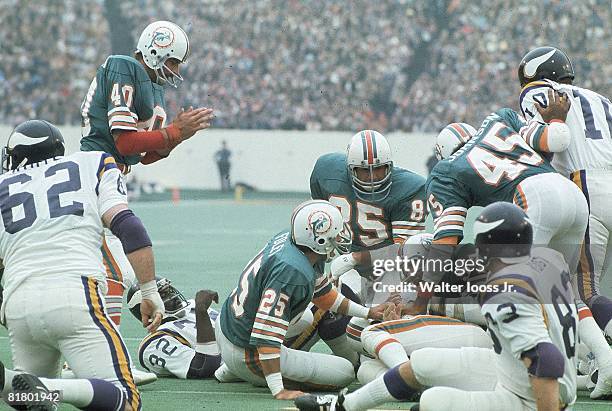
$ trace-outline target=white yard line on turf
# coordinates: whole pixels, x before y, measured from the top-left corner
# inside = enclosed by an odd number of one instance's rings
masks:
[[[244,392],[226,391],[185,391],[163,390],[155,390],[150,392],[156,393],[175,394],[206,394],[211,395],[209,394],[216,395],[245,395],[254,396],[252,395],[261,396],[265,396],[270,397],[270,401],[272,398],[270,393]]]

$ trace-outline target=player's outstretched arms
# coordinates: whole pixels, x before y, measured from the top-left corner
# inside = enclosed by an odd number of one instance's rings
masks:
[[[145,228],[140,219],[128,208],[126,203],[114,206],[103,214],[102,219],[104,223],[121,242],[125,253],[134,270],[139,283],[142,294],[141,312],[143,325],[150,332],[155,331],[160,324],[165,310],[163,302],[158,292],[155,277],[155,265],[151,241]]]

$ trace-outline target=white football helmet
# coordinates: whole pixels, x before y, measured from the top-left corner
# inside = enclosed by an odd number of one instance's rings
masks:
[[[182,28],[172,22],[166,21],[157,21],[148,25],[143,31],[137,43],[137,52],[141,53],[145,64],[150,68],[154,70],[157,76],[156,83],[161,85],[168,84],[176,88],[183,79],[180,74],[172,72],[166,65],[166,61],[170,58],[174,58],[183,64],[186,60],[190,50],[188,36]],[[163,69],[164,68],[172,73],[169,79]]]
[[[357,133],[352,137],[347,149],[347,164],[352,180],[352,184],[357,197],[366,200],[382,200],[389,194],[391,185],[391,177],[393,164],[390,147],[385,137],[376,131],[370,130],[364,130]],[[369,169],[370,178],[369,181],[360,180],[357,176],[356,171],[359,168]],[[373,170],[379,167],[386,167],[386,172],[384,177],[379,180],[374,180],[373,174]]]
[[[436,138],[435,154],[438,160],[446,159],[460,148],[476,134],[477,130],[467,123],[452,123],[443,128]]]
[[[299,245],[307,247],[317,254],[327,255],[328,259],[332,257],[335,250],[340,254],[344,254],[349,252],[352,241],[348,224],[343,222],[343,217],[338,208],[327,201],[321,200],[310,200],[301,204],[294,209],[291,220],[291,234],[293,243]]]

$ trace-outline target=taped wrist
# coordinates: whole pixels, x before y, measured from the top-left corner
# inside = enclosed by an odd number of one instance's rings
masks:
[[[187,376],[188,379],[198,379],[209,378],[213,376],[216,370],[220,367],[221,363],[221,355],[210,355],[196,352],[190,364]]]
[[[562,377],[564,375],[565,363],[565,359],[563,355],[554,344],[547,342],[541,342],[530,350],[523,352],[522,357],[531,359],[531,364],[528,369],[528,373],[533,376],[543,378],[550,378],[554,379]]]
[[[284,389],[284,387],[281,372],[276,372],[278,373],[274,373],[266,375],[265,378],[268,386],[273,396],[275,396]]]
[[[140,219],[129,209],[123,210],[116,214],[111,222],[110,227],[111,232],[121,241],[124,252],[128,254],[139,249],[152,246],[151,241],[145,228]]]

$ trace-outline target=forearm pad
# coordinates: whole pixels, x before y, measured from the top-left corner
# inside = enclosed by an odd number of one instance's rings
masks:
[[[541,342],[530,350],[523,352],[522,357],[531,359],[531,364],[528,370],[529,375],[541,378],[549,378],[554,379],[562,377],[564,375],[565,365],[565,360],[564,356],[554,344],[547,342]]]
[[[124,252],[128,254],[139,249],[147,247],[152,245],[150,238],[144,226],[141,221],[130,209],[120,211],[120,212],[115,215],[111,222],[110,227],[111,232],[121,241]]]
[[[187,375],[187,379],[201,379],[208,378],[212,377],[221,364],[221,355],[209,355],[197,352],[196,352],[190,364],[189,369]]]
[[[133,155],[151,151],[162,150],[174,147],[180,143],[180,131],[177,126],[171,125],[162,129],[147,131],[125,131],[120,133],[115,140],[115,144],[118,150],[121,155]]]

